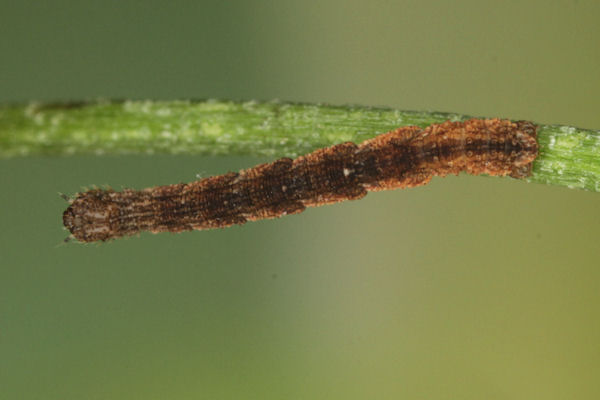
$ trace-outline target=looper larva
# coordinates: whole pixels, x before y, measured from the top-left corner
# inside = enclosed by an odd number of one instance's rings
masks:
[[[428,183],[433,176],[443,176],[462,172],[522,178],[530,174],[532,162],[537,157],[536,126],[531,122],[494,119],[472,119],[462,122],[447,122],[431,125],[424,129],[413,126],[402,127],[358,144],[348,142],[321,149],[295,159],[284,158],[241,171],[207,178],[186,184],[176,184],[145,189],[116,191],[95,189],[77,194],[63,215],[64,224],[74,238],[82,242],[104,241],[145,231],[156,232],[176,232],[224,227],[266,218],[272,218],[302,212],[305,208],[361,198],[371,191],[413,187]]]

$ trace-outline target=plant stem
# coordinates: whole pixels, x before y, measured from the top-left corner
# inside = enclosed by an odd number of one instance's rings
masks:
[[[359,142],[401,126],[412,125],[423,127],[448,120],[461,121],[470,116],[448,113],[404,111],[380,108],[273,102],[208,101],[99,101],[83,103],[10,105],[0,106],[0,157],[40,155],[161,153],[180,154],[222,155],[243,154],[296,157],[319,148],[346,141]],[[530,181],[600,191],[600,131],[555,125],[538,125],[538,139],[540,154],[534,163]]]

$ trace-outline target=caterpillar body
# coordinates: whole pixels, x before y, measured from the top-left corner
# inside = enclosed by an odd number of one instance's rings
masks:
[[[217,228],[268,218],[274,218],[302,212],[305,208],[362,198],[370,191],[406,188],[427,184],[433,176],[442,176],[464,172],[475,175],[482,174],[523,178],[530,175],[532,164],[538,153],[535,125],[531,122],[494,119],[471,119],[463,122],[446,122],[422,128],[411,126],[402,127],[357,144],[348,142],[321,149],[295,159],[283,158],[234,173],[229,173],[192,182],[136,190],[126,189],[122,191],[95,189],[77,194],[63,214],[64,225],[71,233],[70,237],[82,242],[103,241],[136,234],[142,231],[159,232],[176,232]]]

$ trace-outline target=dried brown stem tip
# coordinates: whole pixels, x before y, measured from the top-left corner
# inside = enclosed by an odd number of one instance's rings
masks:
[[[532,162],[537,157],[536,125],[525,121],[514,122],[497,119],[472,119],[467,121],[434,124],[424,129],[414,126],[402,127],[359,144],[348,142],[321,149],[295,159],[284,158],[241,171],[199,180],[191,183],[155,187],[138,191],[127,189],[120,192],[96,189],[78,194],[63,215],[64,224],[76,240],[83,242],[104,241],[145,231],[153,232],[198,230],[222,227],[302,212],[305,208],[361,198],[371,191],[413,187],[428,183],[433,176],[443,176],[464,171],[472,175],[483,174],[523,178],[530,174]]]

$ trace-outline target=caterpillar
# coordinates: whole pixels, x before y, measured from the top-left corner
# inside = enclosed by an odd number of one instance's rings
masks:
[[[362,198],[370,191],[413,187],[427,184],[433,176],[444,176],[464,172],[475,175],[483,174],[524,178],[531,174],[532,163],[537,156],[536,125],[530,122],[495,119],[472,119],[462,122],[446,122],[425,127],[405,126],[357,144],[348,142],[320,149],[295,159],[283,158],[240,171],[207,178],[192,182],[135,190],[95,189],[76,194],[63,214],[63,223],[71,234],[68,239],[75,239],[81,242],[103,241],[137,234],[142,231],[159,232],[177,232],[227,227],[235,224],[299,213],[307,208]]]

